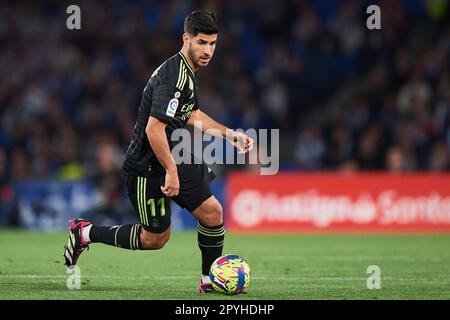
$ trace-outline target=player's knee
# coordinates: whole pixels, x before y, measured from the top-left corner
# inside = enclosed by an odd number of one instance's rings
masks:
[[[221,224],[223,221],[222,214],[222,207],[218,201],[214,201],[213,203],[209,204],[207,208],[202,212],[201,222],[206,225],[209,226],[213,226]]]
[[[163,248],[164,246],[168,241],[170,237],[170,231],[168,230],[164,232],[159,234],[147,232],[148,231],[142,230],[144,231],[141,235],[141,246],[143,250],[155,250]]]

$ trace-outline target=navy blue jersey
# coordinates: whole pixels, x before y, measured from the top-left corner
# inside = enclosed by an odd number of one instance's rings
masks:
[[[164,172],[162,167],[152,149],[145,131],[148,120],[150,116],[154,117],[167,124],[166,129],[166,133],[171,150],[173,146],[170,140],[173,130],[184,127],[189,119],[192,111],[198,109],[198,75],[191,69],[182,53],[180,52],[167,60],[153,72],[143,91],[141,102],[140,104],[132,138],[127,150],[122,169],[123,173],[127,175],[144,176],[149,175],[154,172]]]

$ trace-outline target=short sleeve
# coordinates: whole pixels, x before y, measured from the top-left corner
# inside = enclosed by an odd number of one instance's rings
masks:
[[[165,84],[156,87],[153,91],[151,107],[150,115],[166,123],[172,120],[175,116],[179,103],[179,97],[176,97],[177,90],[174,85],[169,84]]]

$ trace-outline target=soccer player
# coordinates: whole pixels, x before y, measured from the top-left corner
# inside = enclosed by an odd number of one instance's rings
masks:
[[[92,243],[100,243],[132,250],[150,250],[161,249],[169,239],[171,214],[169,199],[173,199],[180,206],[190,211],[197,220],[198,243],[201,253],[202,261],[201,265],[202,273],[199,289],[200,293],[214,292],[208,276],[211,263],[222,254],[225,233],[223,222],[221,205],[211,192],[210,183],[214,176],[213,172],[204,164],[185,163],[176,164],[171,152],[174,145],[170,139],[173,130],[190,125],[206,130],[215,129],[218,136],[228,140],[242,153],[250,151],[253,147],[253,140],[245,134],[231,130],[215,121],[198,108],[198,69],[208,65],[214,53],[218,34],[218,28],[214,14],[204,10],[195,10],[185,18],[182,49],[154,71],[144,89],[132,138],[126,153],[122,168],[123,181],[126,186],[130,200],[139,218],[139,224],[112,226],[98,226],[79,218],[70,221],[69,239],[64,252],[66,266],[75,265],[82,252]]]

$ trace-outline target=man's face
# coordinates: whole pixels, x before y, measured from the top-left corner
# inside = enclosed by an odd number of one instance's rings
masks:
[[[206,67],[211,59],[214,53],[217,39],[217,34],[207,35],[199,32],[196,36],[192,36],[185,33],[187,44],[188,42],[188,53],[191,60],[196,68],[202,67]]]

